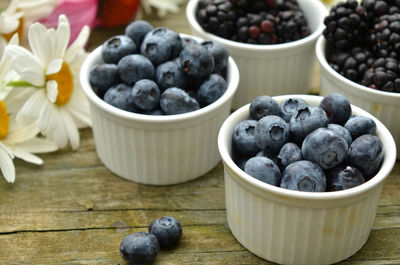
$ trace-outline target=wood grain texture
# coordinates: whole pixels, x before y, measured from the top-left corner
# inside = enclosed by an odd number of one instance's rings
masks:
[[[119,246],[123,238],[130,233],[146,230],[151,220],[164,215],[172,215],[179,219],[183,227],[183,236],[178,246],[171,250],[160,252],[154,264],[214,264],[218,265],[233,264],[272,264],[250,253],[236,241],[230,232],[226,221],[223,170],[221,164],[204,176],[190,182],[172,186],[159,187],[137,184],[118,177],[105,168],[97,156],[91,129],[83,129],[81,133],[81,146],[76,152],[66,149],[50,154],[40,155],[45,162],[43,166],[35,166],[15,159],[17,175],[16,183],[12,185],[0,180],[0,264],[128,264],[119,256]],[[339,264],[351,265],[400,264],[400,163],[397,162],[383,189],[373,229],[365,246],[357,254]],[[171,14],[162,20],[153,15],[143,17],[155,26],[166,26],[184,33],[190,33],[183,7],[178,14]],[[92,50],[108,38],[124,32],[124,27],[112,29],[96,29],[92,33],[88,50]],[[318,92],[318,68],[316,66],[312,90]],[[0,7],[5,5],[3,0]]]

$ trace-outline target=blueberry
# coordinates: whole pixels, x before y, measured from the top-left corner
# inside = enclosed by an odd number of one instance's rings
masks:
[[[189,45],[198,44],[199,44],[194,38],[190,37],[181,37],[182,43],[182,49],[187,46]]]
[[[169,44],[171,48],[171,52],[170,59],[177,57],[180,53],[182,49],[182,41],[180,36],[179,33],[171,29],[164,27],[158,27],[153,30],[150,34],[166,39]]]
[[[262,95],[257,97],[251,101],[249,112],[251,118],[257,120],[259,120],[265,116],[270,115],[279,115],[280,113],[279,104],[271,97],[266,95]]]
[[[297,110],[308,106],[307,102],[300,98],[288,98],[290,99],[286,99],[279,104],[280,112],[280,116],[287,122],[289,122],[291,117],[296,114]]]
[[[255,130],[257,122],[254,120],[244,120],[242,121],[236,125],[233,131],[233,143],[235,147],[236,145],[238,152],[239,152],[244,155],[251,156],[253,156],[257,154],[260,150],[255,141]]]
[[[103,43],[102,48],[102,57],[104,62],[106,63],[113,64],[117,64],[119,61],[121,59],[127,55],[136,53],[137,52],[137,48],[135,42],[127,36],[123,35],[120,35],[109,38],[106,42]]]
[[[346,140],[331,130],[327,128],[318,128],[312,132],[304,139],[301,150],[302,150],[302,155],[304,159],[311,161],[319,165],[323,169],[329,169],[334,167],[340,164],[345,161],[348,149],[348,145]]]
[[[344,127],[338,124],[331,123],[326,127],[330,130],[331,130],[337,134],[345,139],[348,144],[348,146],[350,146],[352,142],[352,137],[349,131]]]
[[[159,36],[152,35],[150,31],[145,37],[142,43],[140,51],[141,51],[141,54],[148,58],[154,65],[157,65],[162,63],[168,61],[171,55],[171,46],[167,39],[163,38]]]
[[[135,83],[131,92],[132,101],[141,109],[149,111],[155,108],[159,105],[160,97],[160,91],[157,85],[154,81],[147,79],[142,79]]]
[[[334,124],[344,125],[350,117],[352,112],[350,103],[349,102],[346,97],[338,93],[331,93],[323,98],[319,105],[326,113],[328,117],[330,123],[336,123]]]
[[[378,172],[382,162],[383,158],[383,145],[381,141],[376,135],[366,134],[356,138],[349,148],[347,156],[347,161],[348,165],[353,166],[360,170],[366,179],[367,181],[372,177]]]
[[[326,177],[324,173],[320,167],[316,164],[312,162],[305,160],[300,160],[302,161],[297,161],[288,165],[282,174],[282,178],[281,180],[280,187],[292,190],[300,191],[317,192],[324,192],[326,189]]]
[[[160,248],[168,248],[172,247],[176,245],[180,239],[182,235],[182,229],[180,224],[178,220],[171,216],[166,216],[158,218],[152,221],[149,227],[149,232],[155,235],[159,242]]]
[[[166,89],[161,95],[160,105],[163,112],[168,115],[178,114],[185,113],[197,110],[201,107],[200,106],[196,99],[191,97],[183,90],[179,88],[174,87]]]
[[[226,68],[228,63],[229,53],[225,46],[217,42],[213,41],[205,41],[200,44],[203,46],[211,53],[214,59],[214,64],[215,62],[213,73],[217,73],[222,71]]]
[[[128,55],[121,59],[118,64],[118,72],[121,80],[127,84],[132,85],[136,82],[142,79],[153,79],[154,75],[154,66],[147,58],[143,56],[138,54]]]
[[[357,168],[349,166],[339,166],[341,167],[336,167],[330,170],[326,173],[327,183],[327,191],[336,191],[348,189],[363,184],[365,180],[361,172]]]
[[[281,117],[274,115],[268,115],[257,121],[255,133],[255,141],[260,149],[265,150],[269,153],[277,153],[281,148],[289,139],[289,128],[287,124]]]
[[[180,63],[185,74],[191,77],[196,78],[205,78],[209,76],[212,72],[214,68],[214,59],[212,55],[204,46],[198,45],[190,45],[181,50],[180,57]]]
[[[95,93],[102,99],[105,93],[110,87],[115,85],[119,83],[120,82],[117,65],[113,64],[98,64],[93,67],[90,72],[89,76],[89,80],[92,87]]]
[[[220,98],[225,92],[227,88],[227,84],[224,78],[218,74],[211,74],[200,86],[197,93],[197,98],[201,106],[206,106],[214,102]]]
[[[297,112],[290,120],[290,124],[289,128],[290,130],[290,134],[293,140],[300,145],[306,136],[313,131],[318,128],[322,127],[326,127],[328,124],[328,118],[325,112],[322,108],[309,106],[309,107],[300,108]]]
[[[249,175],[259,180],[272,185],[277,186],[279,185],[281,178],[281,173],[277,165],[270,159],[266,157],[255,157],[251,158],[246,162],[245,167],[245,172]]]
[[[146,21],[142,20],[136,20],[129,24],[125,29],[125,35],[126,35],[132,39],[135,43],[137,47],[141,47],[141,45],[146,34],[153,30],[153,26]]]
[[[277,157],[281,165],[285,168],[290,164],[295,162],[298,161],[303,160],[301,150],[297,144],[290,142],[288,142],[282,146]]]
[[[120,253],[123,258],[124,259],[133,265],[142,265],[151,263],[155,258],[160,250],[160,246],[158,241],[156,237],[152,234],[147,232],[136,232],[125,237],[122,242],[120,246]]]
[[[133,102],[131,96],[131,92],[132,88],[130,86],[121,83],[121,84],[116,85],[108,89],[104,96],[104,101],[113,106],[127,111],[134,112],[138,112],[138,108],[137,107]]]
[[[155,73],[155,79],[161,91],[163,91],[168,88],[171,87],[178,87],[184,89],[186,86],[186,80],[182,70],[179,64],[178,64],[174,61],[167,61],[157,66]]]
[[[361,116],[353,116],[348,120],[344,126],[351,134],[353,140],[354,140],[360,136],[366,134],[373,134],[373,136],[376,132],[376,126],[375,122],[371,119],[367,117]]]

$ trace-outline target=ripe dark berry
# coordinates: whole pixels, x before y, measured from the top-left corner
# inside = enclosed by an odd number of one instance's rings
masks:
[[[237,151],[246,156],[253,156],[257,154],[260,150],[258,146],[255,141],[255,130],[257,123],[255,120],[244,120],[237,124],[234,129],[232,138],[233,140],[233,144],[236,148]]]
[[[117,64],[121,58],[125,57],[127,55],[132,54],[137,52],[137,47],[134,41],[127,36],[123,35],[120,35],[112,37],[102,44],[102,57],[104,62],[106,63],[113,64]]]
[[[123,258],[127,261],[133,265],[143,265],[151,263],[155,258],[158,253],[160,248],[159,243],[157,239],[153,234],[145,232],[136,232],[125,237],[121,243],[120,248],[120,253]]]
[[[98,64],[100,65],[95,65],[91,70],[89,76],[89,80],[92,87],[96,94],[102,99],[105,93],[110,87],[119,83],[120,82],[120,78],[119,78],[117,65],[113,64]]]
[[[164,216],[159,218],[152,221],[149,227],[149,232],[153,234],[157,239],[161,248],[163,249],[172,247],[176,245],[179,241],[182,235],[182,229],[180,224],[178,220],[171,216]]]
[[[125,35],[126,35],[132,39],[135,43],[137,47],[141,47],[142,42],[146,34],[150,32],[153,28],[151,24],[150,25],[147,21],[141,20],[136,20],[131,23],[125,28]]]
[[[157,85],[154,81],[146,79],[142,79],[135,83],[131,92],[132,101],[141,109],[147,111],[149,111],[156,108],[159,104],[160,100],[160,91]]]
[[[336,191],[348,189],[365,183],[365,180],[361,172],[357,168],[349,166],[343,167],[345,166],[340,166],[327,171],[326,177],[327,179],[327,191]]]
[[[279,104],[271,97],[266,95],[262,95],[253,99],[250,105],[249,112],[251,118],[255,120],[259,120],[263,117],[269,115],[279,115],[280,113]]]
[[[275,154],[278,153],[282,146],[288,141],[289,137],[289,127],[287,123],[280,117],[275,115],[269,115],[264,117],[257,121],[255,135],[255,139],[256,143],[260,149],[265,150],[266,152]]]
[[[255,157],[251,158],[246,162],[244,171],[251,176],[266,183],[276,186],[278,186],[280,182],[281,178],[281,173],[277,165],[270,159],[266,157],[261,156],[259,157]]]
[[[334,124],[344,125],[350,117],[352,112],[351,106],[348,100],[342,95],[338,93],[331,93],[323,98],[319,105],[326,113],[330,123],[336,123]]]
[[[367,117],[361,116],[353,116],[348,120],[344,126],[350,133],[352,137],[353,141],[359,137],[360,136],[366,134],[375,134],[376,132],[376,123],[371,119]]]
[[[318,192],[322,192],[326,190],[326,177],[324,173],[320,167],[316,164],[312,162],[306,160],[302,160],[289,164],[283,172],[281,182],[280,187],[299,191]]]
[[[133,55],[128,55],[122,58],[118,63],[118,72],[120,77],[123,82],[129,85],[133,85],[136,82],[142,79],[153,79],[154,75],[154,67],[150,60],[142,55],[138,54],[131,54]]]
[[[132,87],[125,84],[118,84],[108,89],[104,96],[104,101],[111,105],[120,109],[132,112],[138,112],[138,108],[134,103],[132,99],[131,94]]]
[[[213,72],[214,68],[214,60],[213,56],[204,46],[200,45],[189,45],[182,50],[180,54],[180,62],[183,72],[187,75],[194,78],[203,78],[209,76]]]
[[[173,87],[167,89],[161,94],[160,105],[163,112],[168,115],[179,114],[194,111],[200,108],[200,106],[196,99],[191,97],[183,90],[179,88]]]

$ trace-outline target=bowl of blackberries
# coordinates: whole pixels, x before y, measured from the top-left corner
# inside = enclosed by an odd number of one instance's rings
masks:
[[[230,54],[235,60],[238,66],[241,76],[239,87],[233,102],[233,107],[236,109],[246,104],[258,95],[306,94],[310,89],[315,60],[314,47],[318,37],[324,29],[323,20],[328,11],[320,1],[308,0],[256,0],[252,1],[238,0],[190,0],[187,6],[186,15],[194,35],[220,42],[229,50]]]
[[[396,142],[398,152],[397,156],[400,157],[400,124],[397,117],[400,112],[400,0],[363,0],[359,2],[351,0],[334,5],[324,22],[326,27],[317,42],[316,49],[317,58],[321,66],[321,73],[320,94],[324,96],[330,93],[335,92],[343,94],[354,104],[364,109],[376,117],[388,127]]]
[[[232,100],[239,81],[239,74],[235,63],[224,46],[213,41],[208,41],[182,34],[165,27],[155,28],[144,20],[136,20],[126,27],[125,34],[111,37],[89,54],[81,69],[80,81],[90,104],[94,137],[97,154],[106,167],[119,176],[140,183],[155,185],[166,185],[184,182],[203,175],[217,165],[220,160],[216,143],[219,127],[230,113]]]
[[[323,97],[310,95],[287,95],[272,97],[264,95],[255,98],[248,104],[233,112],[223,124],[218,137],[218,144],[224,167],[227,219],[233,235],[243,246],[256,255],[267,260],[281,264],[331,264],[345,259],[356,253],[366,242],[373,224],[381,191],[385,180],[392,170],[396,159],[396,149],[393,138],[388,129],[381,122],[368,112],[351,104],[346,97],[336,92]]]

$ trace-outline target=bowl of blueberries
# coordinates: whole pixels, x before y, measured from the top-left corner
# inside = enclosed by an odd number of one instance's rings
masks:
[[[326,27],[317,42],[316,49],[317,58],[321,67],[320,84],[320,94],[323,96],[334,92],[343,94],[354,104],[364,109],[379,119],[389,129],[397,144],[397,157],[400,158],[400,124],[397,116],[400,110],[400,1],[393,1],[379,0],[373,1],[365,0],[358,2],[354,0],[349,0],[334,6],[324,21]]]
[[[207,41],[179,33],[171,29],[163,27],[154,28],[145,20],[136,20],[126,27],[125,34],[111,37],[89,54],[81,69],[80,78],[81,84],[90,104],[96,150],[99,157],[106,167],[118,176],[140,183],[154,185],[165,185],[181,183],[202,176],[216,166],[220,160],[216,140],[220,126],[230,113],[232,100],[239,81],[239,74],[235,63],[224,46],[213,41]]]
[[[346,97],[336,92],[323,97],[308,95],[258,96],[249,103],[232,113],[221,127],[218,138],[218,144],[224,167],[226,206],[228,224],[234,236],[243,246],[256,255],[267,260],[281,264],[329,264],[341,261],[356,253],[366,242],[373,224],[381,191],[385,180],[393,168],[396,158],[396,149],[393,138],[389,131],[381,122],[368,112],[351,104]]]
[[[239,87],[233,101],[233,108],[236,109],[246,104],[259,95],[305,94],[309,91],[315,64],[315,56],[314,47],[318,37],[322,33],[324,26],[323,21],[328,12],[325,7],[320,1],[308,0],[279,0],[257,1],[231,0],[190,0],[187,6],[186,15],[194,35],[220,42],[227,48],[237,64],[241,75]]]

